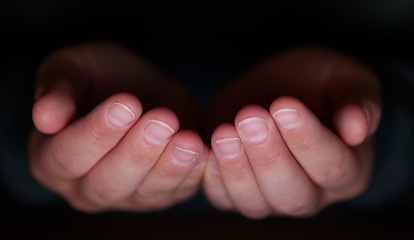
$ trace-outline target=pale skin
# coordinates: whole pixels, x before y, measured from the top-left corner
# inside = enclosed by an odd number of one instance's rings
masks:
[[[232,81],[216,96],[207,115],[207,125],[203,127],[212,144],[209,149],[197,133],[198,119],[195,108],[187,103],[193,102],[185,91],[150,65],[120,47],[104,44],[87,44],[65,49],[51,55],[41,66],[33,114],[35,128],[29,142],[30,167],[37,180],[63,197],[76,209],[87,212],[115,210],[144,212],[163,209],[190,198],[201,186],[211,204],[220,209],[236,211],[247,217],[256,219],[271,216],[312,216],[330,204],[352,198],[364,191],[369,181],[374,162],[372,137],[378,126],[381,112],[378,80],[366,67],[352,59],[330,50],[316,47],[303,47],[280,54],[261,63]],[[185,126],[196,130],[180,130],[180,123]]]

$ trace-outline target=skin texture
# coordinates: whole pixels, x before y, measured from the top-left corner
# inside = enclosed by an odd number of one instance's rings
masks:
[[[76,209],[87,212],[96,212],[112,210],[133,211],[151,211],[163,209],[188,199],[202,186],[209,201],[219,209],[236,211],[250,218],[261,218],[269,216],[312,216],[331,203],[355,197],[365,189],[369,181],[374,160],[372,138],[377,128],[381,113],[379,87],[376,77],[362,64],[335,51],[319,47],[301,47],[277,55],[264,61],[231,81],[217,94],[204,118],[206,126],[200,126],[196,108],[190,95],[177,84],[145,61],[116,45],[91,43],[67,48],[51,54],[40,67],[33,113],[34,129],[29,142],[30,167],[37,180],[63,197]],[[202,132],[206,140],[211,138],[211,149],[203,142],[197,132]],[[192,129],[180,131],[180,125]]]

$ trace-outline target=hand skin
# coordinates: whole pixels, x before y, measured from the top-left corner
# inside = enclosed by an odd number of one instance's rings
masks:
[[[74,208],[80,211],[92,213],[111,210],[132,211],[150,211],[163,209],[189,198],[199,189],[205,166],[204,162],[208,155],[208,149],[194,130],[179,130],[180,123],[186,127],[197,128],[197,109],[189,103],[195,102],[185,91],[149,64],[116,45],[104,43],[90,43],[66,48],[51,54],[43,63],[40,68],[36,90],[36,99],[33,109],[33,119],[35,126],[29,141],[29,160],[32,173],[38,181],[63,197]],[[143,113],[143,105],[151,110]],[[183,117],[179,122],[176,113]]]
[[[97,212],[111,210],[138,211],[150,211],[162,209],[189,198],[198,188],[206,165],[203,182],[204,191],[211,203],[219,209],[237,211],[249,218],[262,218],[268,216],[312,216],[329,204],[354,197],[366,188],[373,164],[372,137],[378,125],[380,114],[379,86],[375,76],[366,68],[352,59],[327,49],[311,47],[300,48],[267,60],[228,85],[211,105],[207,127],[212,133],[212,151],[208,150],[195,131],[187,130],[178,131],[180,123],[196,129],[197,120],[195,107],[189,106],[189,95],[150,65],[117,46],[105,44],[86,44],[61,50],[51,55],[43,64],[40,70],[33,115],[35,127],[29,142],[30,163],[33,175],[42,183],[65,198],[76,209],[87,212]],[[160,136],[150,136],[155,126],[167,135],[159,142]],[[141,102],[151,110],[143,114]],[[166,107],[156,107],[166,103],[174,104]],[[295,118],[297,112],[299,121],[292,123]],[[234,124],[221,123],[234,120]],[[187,161],[177,161],[178,156]],[[182,117],[179,121],[175,113]],[[125,116],[120,120],[116,116]]]
[[[374,74],[362,64],[351,58],[326,48],[307,46],[285,52],[260,64],[245,74],[231,82],[217,97],[211,105],[208,115],[210,121],[207,127],[212,133],[211,142],[212,148],[204,177],[203,186],[206,195],[210,202],[219,209],[237,211],[249,218],[263,218],[269,216],[283,216],[306,217],[313,216],[330,204],[352,198],[364,191],[369,182],[374,162],[373,145],[373,136],[379,124],[381,113],[379,84]]]

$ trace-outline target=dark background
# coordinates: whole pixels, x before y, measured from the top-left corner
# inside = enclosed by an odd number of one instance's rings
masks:
[[[0,150],[4,153],[17,151],[19,156],[7,156],[11,159],[24,158],[24,141],[32,126],[30,118],[33,95],[33,84],[38,66],[43,58],[52,51],[64,46],[86,41],[109,40],[128,46],[139,54],[149,59],[162,69],[194,90],[203,89],[200,104],[206,104],[210,95],[222,84],[258,61],[287,48],[302,44],[318,44],[333,47],[352,55],[381,72],[387,86],[394,82],[392,74],[383,68],[385,62],[397,61],[412,63],[414,58],[412,45],[414,41],[414,1],[404,0],[326,1],[275,1],[271,4],[263,5],[252,1],[246,4],[235,1],[199,1],[187,4],[174,2],[168,3],[145,1],[63,1],[44,0],[30,1],[17,0],[0,2],[0,75],[2,118],[0,123],[11,127],[3,128]],[[66,238],[75,237],[75,232],[81,232],[87,236],[114,237],[127,237],[132,232],[150,237],[180,236],[186,228],[185,234],[199,238],[242,236],[246,237],[269,233],[296,238],[312,236],[341,239],[387,234],[407,233],[412,225],[413,207],[393,211],[396,207],[390,207],[376,211],[349,212],[348,208],[339,206],[329,209],[320,216],[311,220],[271,219],[257,222],[229,213],[221,213],[211,208],[200,193],[194,200],[165,212],[148,214],[129,214],[113,213],[91,216],[71,211],[67,205],[59,200],[52,204],[42,203],[36,199],[18,199],[27,196],[10,187],[14,184],[7,182],[7,176],[15,174],[2,165],[1,208],[2,219],[14,227],[21,225],[34,233],[49,237],[66,232]],[[414,201],[412,194],[403,195],[392,204],[407,203]],[[15,166],[24,168],[22,175],[29,174],[25,163],[16,160]],[[45,193],[41,190],[33,190],[33,195]],[[411,108],[412,100],[409,96],[406,100]],[[3,161],[8,154],[2,154]]]
[[[358,56],[376,53],[396,55],[412,59],[412,49],[414,21],[414,3],[408,0],[319,1],[275,1],[271,4],[265,5],[258,3],[240,3],[236,1],[198,1],[194,3],[151,3],[151,1],[60,1],[46,0],[30,1],[16,0],[3,3],[0,9],[0,22],[2,46],[2,57],[21,55],[37,59],[60,47],[87,40],[112,40],[135,49],[138,53],[151,59],[160,66],[170,71],[173,75],[178,74],[174,68],[198,68],[230,75],[266,56],[285,48],[305,43],[313,43],[331,46]],[[226,60],[232,60],[231,64]]]

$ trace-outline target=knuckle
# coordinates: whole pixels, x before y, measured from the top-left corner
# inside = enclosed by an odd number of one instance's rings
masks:
[[[44,164],[46,164],[45,168],[51,173],[55,175],[61,173],[59,173],[60,171],[63,176],[62,177],[74,178],[77,177],[82,176],[85,172],[85,170],[80,161],[76,161],[76,159],[70,159],[68,158],[69,154],[67,154],[63,151],[59,149],[65,149],[56,147],[53,151],[50,152],[49,160]],[[57,173],[55,172],[58,171]]]
[[[187,166],[171,165],[166,165],[168,166],[163,166],[159,168],[156,169],[157,172],[160,177],[164,179],[171,178],[184,177],[186,174],[188,170]]]
[[[281,152],[275,150],[270,153],[260,157],[256,159],[254,164],[261,168],[266,169],[273,167],[278,163],[282,156]]]
[[[85,173],[86,170],[81,161],[73,157],[74,153],[70,151],[62,140],[58,138],[54,137],[53,138],[49,138],[45,141],[41,143],[43,145],[36,147],[38,148],[34,150],[32,146],[29,153],[29,162],[30,170],[33,176],[38,180],[40,180],[49,177],[55,177],[59,179],[74,178],[81,176]]]
[[[153,157],[149,157],[147,152],[145,151],[140,151],[139,148],[133,146],[127,143],[126,142],[124,153],[126,158],[132,165],[140,168],[144,168],[146,169],[154,164],[157,159]]]
[[[321,141],[317,141],[319,140],[314,136],[305,136],[307,137],[303,137],[292,146],[288,146],[291,148],[293,148],[293,151],[312,152],[318,150]]]
[[[94,187],[96,188],[89,189],[88,192],[88,197],[90,201],[94,203],[94,205],[99,206],[109,206],[119,201],[119,193],[116,191],[107,187]]]
[[[113,137],[101,128],[100,128],[98,124],[95,125],[91,127],[87,127],[87,130],[83,132],[86,132],[87,142],[91,142],[92,145],[96,147],[101,147],[99,148],[107,149],[108,147],[112,147],[112,141]]]
[[[315,177],[315,182],[319,185],[325,188],[330,188],[337,187],[343,185],[347,185],[351,182],[354,181],[354,171],[348,171],[348,169],[345,165],[346,159],[342,158],[333,163],[326,165]]]

